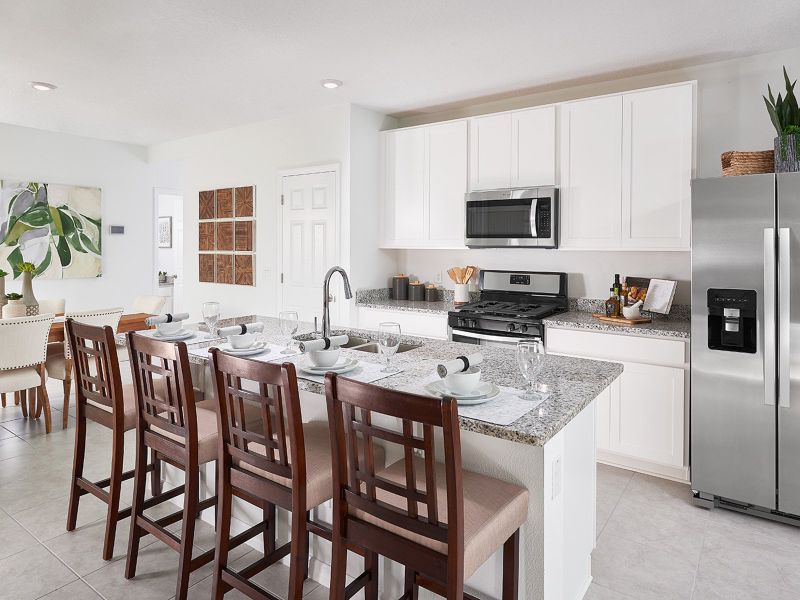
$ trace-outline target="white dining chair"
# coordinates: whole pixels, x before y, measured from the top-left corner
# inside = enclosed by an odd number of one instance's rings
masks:
[[[39,314],[45,314],[52,313],[56,315],[64,314],[65,310],[65,298],[56,298],[54,299],[39,299]]]
[[[167,299],[165,296],[153,295],[143,295],[135,298],[132,308],[132,313],[161,314]]]
[[[24,417],[37,418],[44,409],[46,433],[51,433],[51,416],[49,400],[46,389],[46,371],[45,367],[48,337],[55,314],[49,313],[30,317],[22,317],[0,320],[0,391],[3,397],[3,406],[5,406],[5,395],[9,393],[18,393],[22,412]],[[27,390],[31,390],[30,397]]]
[[[72,371],[72,357],[69,345],[66,341],[62,344],[49,344],[46,362],[47,375],[51,378],[61,380],[63,384],[64,399],[63,404],[63,428],[66,429],[68,422],[68,414],[70,398]],[[78,322],[100,327],[109,326],[116,332],[123,309],[119,308],[69,313],[65,313],[65,318],[71,318]]]

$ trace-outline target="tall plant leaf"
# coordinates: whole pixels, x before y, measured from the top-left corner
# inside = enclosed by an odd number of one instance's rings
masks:
[[[19,220],[33,227],[40,227],[49,226],[52,218],[50,212],[50,211],[46,205],[39,204],[35,204],[21,215]]]
[[[37,276],[45,272],[45,271],[49,266],[51,262],[52,253],[51,249],[52,243],[48,247],[47,253],[41,262],[36,268],[36,272],[34,276]]]
[[[72,251],[66,237],[61,235],[56,243],[56,248],[59,258],[60,263],[63,268],[67,267],[71,264],[72,258]]]
[[[8,255],[7,259],[9,263],[12,267],[14,279],[18,278],[21,272],[19,269],[20,266],[24,260],[20,248],[16,248]]]

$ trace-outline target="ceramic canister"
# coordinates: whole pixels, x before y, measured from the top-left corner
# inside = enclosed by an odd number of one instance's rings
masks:
[[[409,277],[401,273],[393,277],[392,298],[396,300],[408,300],[409,281]]]
[[[414,282],[409,285],[409,300],[414,301],[425,301],[425,288],[423,283],[419,282]]]

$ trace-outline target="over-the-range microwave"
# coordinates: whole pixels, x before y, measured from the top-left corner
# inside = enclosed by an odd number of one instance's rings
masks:
[[[466,194],[466,209],[465,246],[478,248],[507,247],[558,248],[559,216],[558,189],[554,187],[538,187],[536,188],[514,188],[472,192]]]

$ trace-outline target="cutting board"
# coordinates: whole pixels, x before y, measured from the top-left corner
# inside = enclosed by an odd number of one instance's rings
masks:
[[[648,317],[641,317],[634,319],[628,319],[622,316],[616,317],[610,317],[600,313],[593,313],[592,316],[596,319],[600,321],[621,325],[626,325],[631,326],[640,324],[651,323],[652,319]]]

